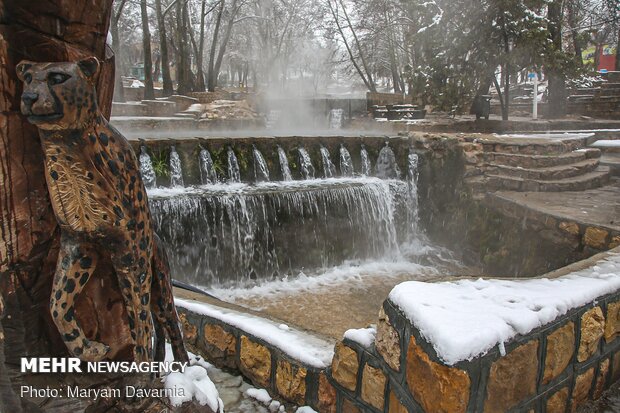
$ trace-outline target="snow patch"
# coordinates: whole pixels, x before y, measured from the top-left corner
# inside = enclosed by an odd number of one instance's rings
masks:
[[[611,253],[608,257],[597,262],[595,266],[554,279],[506,280],[462,280],[453,282],[431,283],[412,281],[395,286],[388,298],[405,313],[407,317],[434,348],[441,360],[450,365],[485,354],[494,347],[508,342],[519,334],[523,335],[558,318],[572,309],[592,303],[598,297],[618,291],[620,287],[620,253]]]
[[[333,357],[333,343],[309,335],[291,328],[284,330],[279,328],[280,324],[258,317],[202,303],[176,298],[175,302],[177,306],[199,314],[211,317],[226,323],[267,342],[276,347],[294,359],[315,368],[325,368],[330,364]]]
[[[370,348],[375,341],[377,331],[375,326],[372,326],[368,328],[358,329],[351,329],[347,330],[344,334],[344,338],[348,339],[357,343],[361,345],[366,348]]]
[[[599,140],[597,141],[591,145],[591,147],[600,148],[615,148],[620,147],[620,140]]]

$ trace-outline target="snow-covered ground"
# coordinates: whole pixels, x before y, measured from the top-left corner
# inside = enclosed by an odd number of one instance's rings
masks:
[[[175,301],[176,305],[198,314],[212,317],[237,328],[269,343],[294,359],[312,367],[325,368],[330,364],[333,357],[333,343],[321,339],[281,324],[259,317],[201,303],[177,298]]]
[[[370,348],[375,341],[377,331],[375,326],[371,326],[367,328],[357,329],[352,329],[348,330],[344,333],[344,337],[361,345],[366,348]]]
[[[599,297],[617,291],[620,287],[620,253],[611,253],[607,258],[599,260],[595,266],[554,279],[504,280],[462,280],[454,282],[428,283],[413,281],[400,284],[393,289],[388,298],[399,307],[427,341],[432,344],[438,355],[446,364],[451,365],[463,360],[470,360],[486,353],[497,345],[502,353],[505,344],[519,334],[525,334],[556,319],[572,309],[592,303]]]
[[[241,413],[284,413],[288,412],[295,413],[316,413],[313,409],[307,406],[288,408],[275,399],[274,401],[266,390],[254,388],[248,383],[244,381],[242,376],[232,375],[214,367],[199,356],[189,353],[190,359],[190,367],[186,368],[185,373],[172,373],[162,378],[166,388],[183,388],[185,397],[175,397],[170,400],[175,407],[194,398],[202,405],[208,405],[214,412]],[[171,346],[167,343],[166,348],[166,362],[174,361]]]

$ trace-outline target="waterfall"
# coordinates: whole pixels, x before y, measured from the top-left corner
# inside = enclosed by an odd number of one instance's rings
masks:
[[[342,129],[343,123],[343,113],[344,113],[343,109],[331,109],[330,113],[329,114],[329,125],[330,129]]]
[[[346,177],[353,176],[354,170],[351,156],[348,150],[341,144],[340,151],[340,169],[341,175]]]
[[[255,178],[257,182],[264,182],[270,180],[270,175],[269,171],[268,166],[261,152],[254,146],[253,148],[254,166],[254,172]]]
[[[392,149],[390,148],[387,142],[381,150],[378,157],[376,167],[376,173],[377,177],[384,179],[400,179],[401,174],[398,165],[396,161],[396,157]]]
[[[336,169],[335,165],[331,162],[329,151],[323,146],[321,146],[320,151],[323,165],[324,177],[327,178],[333,178],[336,174]]]
[[[289,165],[288,159],[286,154],[282,147],[278,146],[278,154],[281,171],[283,181],[289,181],[293,180]]]
[[[228,148],[228,176],[230,182],[241,182],[240,171],[238,160],[232,148]]]
[[[372,167],[370,159],[367,151],[364,145],[362,145],[361,150],[360,157],[361,155],[361,165],[362,175],[365,176],[371,176],[372,174]]]
[[[170,171],[171,187],[184,187],[184,180],[183,178],[181,161],[174,145],[172,145],[170,153]]]
[[[407,220],[413,227],[414,233],[417,227],[418,219],[418,182],[419,172],[418,168],[419,164],[419,155],[410,150],[408,157],[408,173],[407,177],[408,191],[408,204],[411,206],[408,210],[408,215]]]
[[[201,181],[203,185],[216,183],[218,181],[217,177],[217,173],[215,170],[213,161],[210,152],[206,149],[202,148],[199,154],[199,158]]]
[[[141,176],[145,186],[148,189],[152,189],[156,188],[156,175],[152,163],[151,159],[146,150],[146,146],[141,146],[141,152],[139,158]]]
[[[372,178],[343,178],[331,181],[296,181],[260,184],[227,189],[203,187],[183,195],[169,196],[152,194],[149,198],[155,229],[166,245],[174,275],[180,280],[198,286],[234,286],[250,284],[257,279],[270,279],[286,274],[294,274],[327,268],[349,260],[363,260],[398,256],[400,242],[407,238],[402,232],[412,228],[399,221],[404,215],[402,209],[409,209],[401,195],[407,191],[407,183],[403,181],[391,181]]]
[[[307,180],[315,178],[315,169],[313,165],[310,157],[308,153],[302,146],[298,151],[299,153],[299,159],[300,167],[303,178]]]

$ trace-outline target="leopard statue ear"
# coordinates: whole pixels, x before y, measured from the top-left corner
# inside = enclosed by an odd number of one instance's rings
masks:
[[[77,62],[77,65],[87,78],[91,79],[95,77],[99,71],[100,65],[99,60],[95,57],[89,57],[84,59]]]
[[[32,67],[34,63],[29,61],[24,60],[19,63],[16,67],[16,72],[17,76],[20,81],[24,81],[24,76],[27,71]]]

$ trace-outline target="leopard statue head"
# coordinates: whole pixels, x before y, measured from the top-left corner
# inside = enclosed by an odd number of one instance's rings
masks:
[[[99,62],[94,56],[77,62],[38,63],[27,61],[23,61],[16,66],[17,77],[23,82],[23,92],[21,102],[21,111],[28,121],[43,130],[55,131],[81,129],[92,122],[98,116],[97,96],[95,88],[96,79],[100,66]]]

